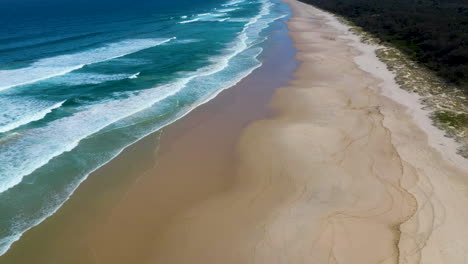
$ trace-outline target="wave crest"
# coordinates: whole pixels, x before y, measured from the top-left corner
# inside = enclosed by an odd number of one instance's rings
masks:
[[[33,83],[66,74],[79,69],[87,65],[98,63],[126,56],[133,53],[146,49],[161,45],[176,38],[170,38],[168,39],[132,39],[110,44],[99,48],[72,54],[67,54],[49,58],[41,59],[24,68],[8,70],[0,70],[0,91],[14,87]]]

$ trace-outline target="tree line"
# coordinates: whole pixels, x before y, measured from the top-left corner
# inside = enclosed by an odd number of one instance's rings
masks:
[[[435,72],[441,77],[450,82],[462,87],[465,93],[468,94],[468,0],[301,0],[301,1],[342,16],[377,37],[381,40],[392,44],[418,62],[424,65]]]

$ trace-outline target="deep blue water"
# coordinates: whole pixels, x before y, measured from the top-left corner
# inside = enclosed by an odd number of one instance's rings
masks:
[[[130,144],[176,120],[221,91],[233,85],[262,64],[258,58],[273,22],[288,15],[288,9],[276,0],[131,0],[40,0],[3,0],[0,4],[0,101],[0,256],[28,229],[38,224],[57,210],[90,173],[109,161]]]

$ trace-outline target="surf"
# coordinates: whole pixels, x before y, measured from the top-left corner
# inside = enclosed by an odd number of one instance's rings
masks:
[[[0,91],[12,88],[17,86],[21,86],[34,83],[69,73],[82,68],[87,65],[108,61],[129,55],[140,51],[167,43],[176,38],[170,38],[166,39],[134,39],[121,41],[116,43],[112,43],[99,48],[72,54],[67,54],[49,58],[41,59],[24,68],[5,70],[0,70]]]
[[[31,111],[24,110],[17,116],[7,121],[2,121],[0,124],[0,133],[4,133],[35,121],[43,119],[46,115],[50,113],[54,110],[62,106],[65,101],[61,101],[43,109],[37,111],[37,105],[35,105],[34,110],[38,112],[28,115]]]
[[[231,87],[262,65],[258,58],[264,49],[261,45],[268,37],[262,33],[272,23],[285,15],[271,12],[274,6],[266,0],[233,3],[237,10],[228,10],[219,4],[217,9],[209,8],[188,14],[180,12],[172,15],[174,27],[167,30],[178,39],[156,49],[145,48],[133,56],[124,55],[117,60],[104,60],[128,52],[108,52],[98,60],[91,50],[74,54],[88,55],[87,61],[94,56],[93,63],[84,65],[81,70],[49,78],[20,89],[5,89],[0,95],[10,93],[16,96],[23,96],[31,92],[39,98],[41,94],[59,88],[54,94],[58,97],[56,103],[65,102],[50,111],[40,119],[29,122],[7,133],[0,142],[0,163],[8,165],[0,168],[0,197],[23,197],[25,190],[34,191],[35,185],[40,184],[38,188],[54,188],[54,199],[47,198],[39,193],[33,195],[35,206],[2,204],[4,216],[8,221],[1,226],[3,231],[0,240],[0,256],[28,230],[56,212],[91,173],[111,160],[124,149],[146,135],[160,129],[184,116],[197,107],[211,100],[222,91]],[[203,37],[197,32],[203,24],[177,23],[194,19],[230,21],[227,12],[236,23],[207,23],[227,32],[223,39],[213,36]],[[51,172],[63,171],[69,159],[73,159],[73,166],[81,166],[77,175],[59,175],[63,185],[49,185]],[[177,62],[174,74],[166,74],[165,70],[173,59]],[[34,215],[34,219],[24,219],[20,216],[24,210],[29,210],[27,214]],[[197,53],[200,48],[205,55],[198,57]],[[18,110],[18,115],[28,111]],[[36,112],[47,111],[46,107]],[[178,58],[184,59],[180,64]],[[181,55],[181,50],[187,52]]]

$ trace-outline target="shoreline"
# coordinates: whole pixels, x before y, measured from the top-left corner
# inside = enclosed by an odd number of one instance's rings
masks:
[[[424,125],[416,98],[398,87],[391,72],[378,59],[371,47],[362,43],[331,15],[295,0],[282,0],[291,7],[294,15],[287,23],[289,38],[283,25],[276,30],[264,55],[265,63],[235,86],[226,90],[161,131],[154,133],[126,149],[116,158],[91,175],[58,212],[28,232],[0,259],[0,263],[126,263],[162,263],[169,264],[192,263],[427,263],[465,263],[468,259],[468,208],[468,184],[466,163],[456,159],[447,151],[436,150],[433,145],[437,134]],[[297,68],[294,56],[300,63]]]
[[[38,263],[88,263],[96,260],[95,250],[85,244],[91,244],[105,252],[110,252],[121,246],[121,252],[128,252],[124,248],[132,243],[123,243],[120,238],[108,242],[104,235],[114,236],[104,231],[93,233],[97,229],[105,229],[107,219],[118,206],[125,207],[123,200],[134,200],[126,209],[121,209],[118,219],[133,218],[128,212],[132,211],[136,204],[135,199],[141,199],[134,215],[140,215],[141,221],[134,223],[142,226],[141,234],[145,234],[152,227],[141,224],[148,218],[156,219],[154,225],[161,224],[158,219],[162,219],[185,206],[222,189],[230,182],[228,174],[218,179],[217,173],[230,170],[235,159],[235,144],[242,129],[251,121],[273,115],[267,107],[274,89],[289,82],[297,63],[294,59],[295,51],[289,38],[286,34],[286,27],[283,22],[278,21],[261,55],[262,65],[234,86],[220,91],[213,100],[209,100],[192,111],[164,128],[149,135],[128,147],[115,158],[91,174],[59,210],[40,224],[27,231],[19,241],[15,242],[6,254],[0,258],[0,263],[19,263],[31,261]],[[127,263],[143,257],[138,256],[115,258],[110,254],[102,256],[100,261],[112,263]],[[123,225],[113,226],[123,230],[131,242],[141,240],[134,246],[141,247],[146,241],[131,234],[134,230]],[[155,194],[140,194],[144,186],[134,187],[141,182],[153,181]],[[156,204],[160,212],[150,212],[145,216],[142,206],[149,206]],[[183,184],[193,185],[185,193],[176,190]],[[190,173],[201,176],[207,182],[195,182]],[[74,241],[68,241],[68,237],[73,237]],[[205,157],[200,157],[201,151]],[[49,237],[45,242],[43,237]]]
[[[235,86],[242,80],[248,76],[257,69],[262,66],[262,62],[258,58],[262,56],[262,52],[265,39],[262,39],[260,42],[253,45],[258,48],[259,51],[253,58],[257,63],[239,73],[231,80],[223,82],[221,87],[207,96],[202,97],[200,100],[188,105],[177,113],[173,118],[165,119],[157,124],[158,130],[155,124],[150,133],[148,129],[143,133],[135,132],[139,134],[123,144],[118,144],[114,143],[114,146],[118,146],[117,151],[112,153],[104,160],[95,166],[89,167],[91,169],[80,175],[80,179],[67,186],[67,195],[62,196],[62,199],[57,198],[58,203],[46,205],[41,213],[40,217],[37,217],[32,225],[27,224],[26,228],[22,227],[12,227],[15,233],[6,237],[5,242],[1,245],[7,245],[0,248],[0,256],[4,254],[14,242],[18,241],[24,233],[38,225],[46,219],[56,213],[67,201],[88,177],[120,155],[123,151],[144,138],[160,130],[186,116],[198,107],[203,105],[212,100],[225,90]],[[235,38],[242,44],[249,25],[254,21],[260,21],[267,9],[263,6],[259,14],[252,18],[237,38]],[[286,15],[272,17],[255,30],[270,30],[270,24],[278,20],[282,20]],[[226,63],[226,68],[230,64],[235,65],[236,63],[225,61],[226,57],[217,57],[221,63]],[[101,141],[106,141],[109,139],[103,138],[94,141],[94,145],[99,145]],[[56,157],[54,157],[51,162],[45,165],[53,168],[57,166],[53,162]],[[234,57],[243,51],[236,49],[234,53],[228,56]],[[79,142],[81,143],[86,142],[87,138]],[[207,69],[210,67],[204,67],[200,69]],[[177,99],[177,107],[179,104],[179,99]],[[75,151],[75,147],[71,152]],[[246,50],[251,48],[246,47]],[[165,115],[161,115],[157,117],[160,117]]]

